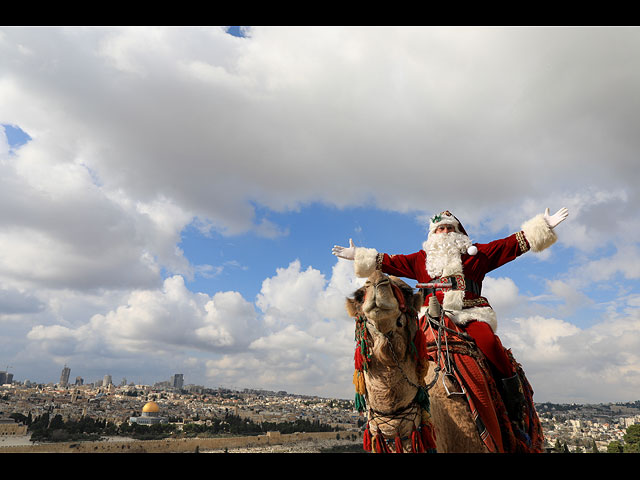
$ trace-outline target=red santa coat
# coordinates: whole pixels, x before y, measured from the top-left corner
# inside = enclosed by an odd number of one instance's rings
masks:
[[[475,255],[463,254],[461,258],[462,266],[462,276],[456,276],[458,289],[465,289],[464,294],[460,291],[462,311],[451,312],[450,318],[460,326],[468,326],[468,333],[474,337],[479,347],[498,369],[506,376],[512,374],[512,367],[499,340],[494,333],[497,328],[497,319],[487,299],[481,296],[482,283],[486,274],[513,260],[531,248],[522,231],[501,239],[485,244],[475,244],[478,250]],[[413,254],[401,255],[377,254],[377,267],[387,274],[414,279],[421,283],[448,281],[439,277],[434,278],[428,272],[426,266],[426,252],[421,250]],[[437,289],[435,295],[446,310],[448,306],[445,298],[446,290]],[[433,293],[428,293],[425,297],[425,310]]]
[[[475,289],[462,287],[460,290],[436,292],[436,296],[449,316],[456,324],[464,326],[476,321],[481,324],[487,323],[491,328],[490,337],[497,329],[497,318],[487,299],[481,296],[481,287],[486,274],[513,260],[529,250],[539,252],[551,246],[557,239],[553,230],[548,225],[541,214],[524,223],[519,231],[507,237],[484,244],[475,244],[478,250],[476,255],[461,254],[462,277],[456,279],[470,285],[475,284]],[[386,274],[414,279],[421,283],[427,283],[440,280],[431,277],[427,271],[425,249],[408,255],[390,255],[371,248],[356,247],[354,262],[355,273],[359,277],[368,277],[376,269],[380,269]],[[432,295],[426,295],[424,309],[428,304],[428,298]]]
[[[489,307],[489,303],[486,298],[480,295],[483,280],[488,273],[513,260],[529,250],[530,246],[524,233],[521,231],[503,239],[496,240],[486,244],[475,244],[478,250],[477,255],[462,254],[461,258],[463,278],[464,282],[474,282],[477,286],[476,291],[465,291],[464,298],[464,308],[481,307]],[[421,283],[437,282],[441,277],[431,277],[427,271],[426,264],[426,253],[423,249],[415,253],[407,255],[401,255],[377,254],[376,262],[378,267],[386,274],[414,279]],[[442,304],[444,297],[444,291],[438,291],[436,295]],[[428,305],[429,294],[425,300],[425,306]]]

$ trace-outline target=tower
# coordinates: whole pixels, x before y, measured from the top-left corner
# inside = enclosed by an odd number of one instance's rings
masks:
[[[172,378],[172,386],[177,389],[182,389],[183,385],[183,374],[175,374]]]
[[[65,365],[62,370],[60,378],[60,383],[59,381],[60,386],[66,387],[68,384],[70,373],[70,369],[65,363]]]

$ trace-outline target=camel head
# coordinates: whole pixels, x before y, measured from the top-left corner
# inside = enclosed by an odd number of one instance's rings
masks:
[[[367,280],[364,285],[353,294],[353,298],[348,298],[346,306],[348,312],[353,318],[363,314],[376,328],[383,335],[403,326],[395,324],[406,310],[418,311],[422,307],[423,298],[420,293],[414,294],[412,288],[397,277],[386,275],[377,269]]]
[[[423,298],[421,293],[414,294],[412,288],[397,277],[386,275],[377,269],[367,280],[363,287],[355,291],[352,298],[347,298],[346,307],[349,314],[353,317],[365,316],[367,325],[373,327],[374,337],[380,337],[386,341],[376,342],[379,349],[390,338],[405,339],[405,347],[408,339],[412,339],[417,327],[416,321],[411,321],[422,305]]]

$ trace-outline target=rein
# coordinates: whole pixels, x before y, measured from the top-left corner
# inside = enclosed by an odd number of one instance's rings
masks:
[[[451,359],[452,352],[451,347],[456,343],[462,342],[453,342],[449,344],[449,334],[459,337],[467,345],[475,343],[472,337],[465,332],[446,327],[444,321],[446,310],[441,309],[439,317],[434,317],[427,311],[425,316],[428,320],[428,326],[436,331],[435,340],[436,361],[435,374],[434,379],[425,387],[428,391],[434,386],[438,379],[439,373],[443,372],[442,382],[446,392],[449,397],[456,395],[466,395],[465,389],[461,385],[461,391],[457,392],[450,392],[445,380],[448,376],[455,380],[456,377]],[[444,338],[444,349],[441,343]]]

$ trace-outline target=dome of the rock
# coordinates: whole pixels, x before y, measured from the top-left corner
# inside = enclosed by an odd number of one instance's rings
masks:
[[[151,401],[144,405],[144,406],[142,410],[143,413],[158,413],[160,409],[159,408],[158,404],[155,402]]]

